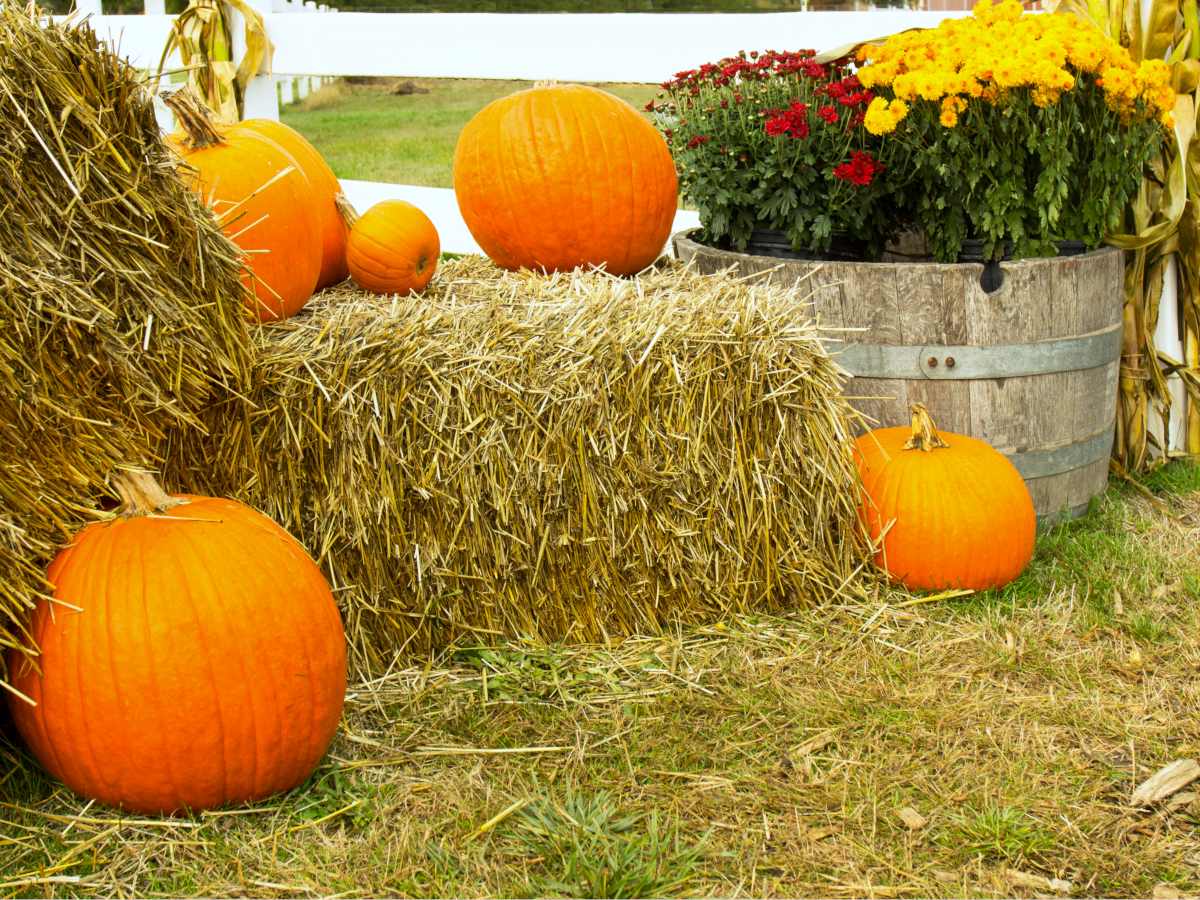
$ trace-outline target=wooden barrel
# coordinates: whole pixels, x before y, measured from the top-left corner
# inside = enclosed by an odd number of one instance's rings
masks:
[[[982,438],[1007,455],[1025,478],[1042,522],[1085,512],[1091,499],[1105,490],[1115,425],[1122,324],[1123,256],[1110,247],[1081,255],[1002,262],[1000,286],[989,293],[981,285],[982,264],[806,261],[755,256],[711,248],[682,233],[674,236],[675,255],[706,273],[732,268],[741,277],[756,275],[794,288],[821,325],[844,332],[831,334],[830,348],[852,376],[845,390],[857,410],[881,425],[907,424],[909,402],[924,402],[941,428]]]

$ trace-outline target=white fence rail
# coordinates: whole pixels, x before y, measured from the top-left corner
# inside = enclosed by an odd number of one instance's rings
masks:
[[[551,79],[588,82],[615,81],[653,83],[664,81],[677,71],[745,49],[830,47],[919,25],[932,25],[949,14],[928,12],[880,11],[740,14],[380,14],[343,12],[320,22],[306,16],[276,16],[267,28],[277,46],[273,68],[281,74],[442,76],[501,79]]]
[[[273,69],[275,75],[312,76],[357,75],[636,82],[659,83],[675,72],[746,49],[823,49],[908,28],[932,26],[943,19],[967,13],[896,10],[738,14],[442,13],[385,14],[337,12],[310,2],[253,0],[252,5],[264,16],[268,35],[275,46]],[[158,14],[100,16],[97,0],[77,0],[80,10],[92,11],[95,28],[110,39],[133,64],[145,68],[156,66],[174,16]],[[328,13],[323,19],[295,13]]]

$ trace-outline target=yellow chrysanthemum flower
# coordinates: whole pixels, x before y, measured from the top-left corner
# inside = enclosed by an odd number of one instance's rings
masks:
[[[933,101],[938,100],[945,95],[945,80],[943,74],[935,71],[923,71],[916,73],[915,88],[921,98]]]
[[[1135,64],[1126,50],[1094,28],[1083,26],[1073,17],[1050,14],[1025,15],[1019,0],[980,0],[970,17],[946,20],[934,29],[907,32],[859,49],[859,78],[868,89],[890,88],[894,97],[909,102],[939,102],[948,96],[962,96],[990,103],[1007,103],[1013,93],[1027,89],[1034,104],[1044,108],[1058,103],[1063,94],[1079,88],[1081,75],[1096,76],[1109,106],[1123,115],[1167,119],[1175,103],[1169,68],[1162,60]]]
[[[967,103],[965,99],[957,96],[947,96],[941,101],[939,121],[944,128],[952,128],[957,125],[960,113],[966,109]]]
[[[917,95],[915,87],[915,77],[909,73],[904,73],[897,76],[889,82],[892,92],[896,97],[907,100],[915,99]]]
[[[877,136],[892,133],[900,122],[906,117],[909,109],[908,105],[901,100],[888,101],[881,97],[875,97],[867,108],[864,120],[864,126],[868,132]]]
[[[1059,91],[1040,86],[1033,89],[1031,96],[1034,104],[1040,108],[1044,108],[1052,106],[1058,102],[1061,95]]]

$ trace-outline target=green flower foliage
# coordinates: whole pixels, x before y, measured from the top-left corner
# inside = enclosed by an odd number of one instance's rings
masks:
[[[952,128],[941,125],[937,104],[916,104],[892,137],[899,169],[911,172],[903,191],[909,214],[926,237],[935,260],[956,261],[966,239],[982,240],[984,258],[1054,256],[1059,241],[1080,241],[1090,250],[1100,245],[1105,234],[1118,230],[1125,207],[1138,190],[1144,165],[1160,147],[1164,131],[1154,118],[1137,117],[1125,122],[1106,105],[1102,91],[1087,79],[1052,106],[1039,109],[1028,92],[1013,91],[1002,103],[970,103]]]
[[[836,237],[860,243],[874,256],[899,225],[887,175],[891,165],[883,143],[871,137],[862,126],[864,112],[872,97],[843,64],[816,64],[811,50],[792,53],[746,53],[677,74],[650,108],[673,151],[684,199],[699,211],[704,241],[744,250],[754,230],[785,232],[795,250],[828,251]]]

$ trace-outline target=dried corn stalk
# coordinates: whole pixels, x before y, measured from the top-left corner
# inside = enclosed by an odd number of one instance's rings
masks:
[[[263,17],[243,0],[192,0],[174,23],[159,65],[160,80],[167,59],[173,50],[178,50],[189,83],[220,122],[231,124],[243,118],[245,90],[265,59],[269,60],[273,48],[267,37]],[[231,34],[225,6],[226,1],[243,16],[246,51],[239,65],[233,62]]]
[[[1196,0],[1151,0],[1147,17],[1141,0],[1062,0],[1057,11],[1086,19],[1127,48],[1135,59],[1166,59],[1172,66],[1176,97],[1174,140],[1165,142],[1161,153],[1148,164],[1140,191],[1127,212],[1125,233],[1108,237],[1111,244],[1131,251],[1127,260],[1124,309],[1124,341],[1118,400],[1118,425],[1113,467],[1122,472],[1138,472],[1171,455],[1169,446],[1160,446],[1150,427],[1151,415],[1161,417],[1164,438],[1168,438],[1171,402],[1167,378],[1177,374],[1186,389],[1187,454],[1200,454],[1200,232],[1196,201],[1200,183],[1200,148],[1196,141],[1197,110],[1200,105],[1200,22]],[[1175,359],[1155,348],[1154,339],[1167,264],[1173,254],[1177,261],[1185,358]]]

